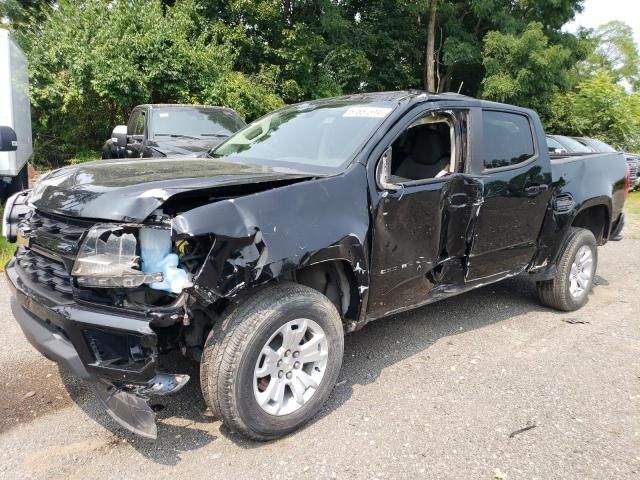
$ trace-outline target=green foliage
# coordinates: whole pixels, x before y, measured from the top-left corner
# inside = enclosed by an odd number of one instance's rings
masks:
[[[53,167],[91,157],[100,147],[114,126],[125,122],[133,106],[143,103],[176,102],[229,105],[250,121],[284,104],[339,94],[423,87],[429,10],[428,0],[173,0],[0,0],[0,17],[8,18],[30,59],[36,161]],[[435,33],[435,74],[438,91],[454,91],[535,108],[557,133],[583,133],[614,140],[619,145],[635,145],[637,122],[613,122],[611,115],[630,116],[635,110],[636,96],[615,87],[620,83],[629,89],[638,88],[638,53],[627,26],[614,22],[592,32],[566,33],[560,28],[582,9],[582,0],[438,0]],[[589,105],[591,92],[602,89],[618,100],[604,106],[595,97]]]
[[[249,78],[241,73],[231,71],[224,74],[219,80],[203,90],[203,103],[215,105],[225,105],[234,109],[246,118],[253,119],[263,114],[276,109],[284,105],[282,99],[274,93],[274,82],[267,72]]]
[[[593,76],[579,83],[575,90],[566,94],[557,94],[552,101],[554,115],[549,122],[548,127],[560,133],[598,138],[616,147],[626,151],[640,151],[640,94],[636,92],[627,92],[624,87],[615,82],[615,78],[611,73],[604,70],[598,70]]]
[[[616,82],[625,82],[636,90],[640,85],[640,54],[634,39],[632,27],[620,21],[612,21],[597,28],[593,37],[595,48],[582,67],[584,73],[591,74],[595,71],[601,69],[608,71]]]
[[[482,97],[506,103],[511,103],[535,109],[544,118],[551,114],[549,109],[550,101],[554,94],[569,87],[567,73],[573,64],[570,50],[559,45],[550,45],[541,23],[531,23],[521,35],[505,34],[495,31],[487,34],[484,47],[484,64],[486,71],[482,89]]]
[[[98,149],[116,123],[125,123],[132,106],[143,103],[202,103],[209,101],[233,107],[249,118],[257,117],[282,103],[260,76],[247,76],[232,70],[235,54],[215,25],[209,25],[196,1],[184,0],[169,8],[157,0],[96,0],[78,5],[77,1],[61,0],[51,12],[43,29],[34,28],[25,33],[24,42],[30,62],[36,161],[45,159],[54,167],[66,161],[82,148]]]
[[[13,256],[16,249],[15,244],[9,243],[4,237],[0,237],[0,272],[3,272],[6,264]]]

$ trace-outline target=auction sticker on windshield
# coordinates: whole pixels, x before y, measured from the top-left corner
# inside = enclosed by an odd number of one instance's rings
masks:
[[[392,110],[392,108],[386,107],[356,106],[358,107],[350,107],[343,115],[343,117],[352,118],[383,118],[387,116]]]

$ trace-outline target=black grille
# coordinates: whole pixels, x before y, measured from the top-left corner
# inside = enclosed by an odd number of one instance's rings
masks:
[[[70,272],[81,242],[84,233],[91,228],[92,223],[42,213],[32,209],[19,224],[19,230],[28,240],[29,248],[20,248],[16,254],[16,263],[23,273],[41,293],[57,297],[57,301],[66,301],[73,300],[72,278]]]
[[[32,239],[32,243],[60,257],[63,262],[68,265],[75,257],[79,247],[80,241],[82,236],[92,225],[88,223],[50,215],[46,215],[36,211],[32,211],[20,224],[20,228],[24,235]]]
[[[35,283],[41,288],[61,294],[66,298],[72,298],[72,292],[71,277],[62,263],[56,261],[27,249],[21,247],[16,254],[16,261],[21,270]]]

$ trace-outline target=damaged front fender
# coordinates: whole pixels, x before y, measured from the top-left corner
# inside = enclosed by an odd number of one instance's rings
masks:
[[[365,249],[369,227],[366,175],[364,167],[357,165],[343,175],[307,181],[235,198],[216,201],[176,216],[172,222],[173,240],[208,235],[214,236],[214,242],[208,257],[193,280],[193,294],[210,303],[220,298],[232,298],[245,288],[265,283],[282,275],[300,268],[329,260],[346,260],[351,266],[362,294],[369,286],[368,261]]]

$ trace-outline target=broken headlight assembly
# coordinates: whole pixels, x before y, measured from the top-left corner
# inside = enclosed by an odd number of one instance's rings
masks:
[[[97,225],[90,230],[82,244],[71,273],[76,279],[78,285],[85,287],[112,288],[134,288],[146,284],[164,281],[162,272],[143,272],[140,268],[140,258],[137,254],[137,246],[138,242],[133,228],[121,227],[110,225]]]
[[[152,227],[97,225],[89,231],[81,247],[71,272],[79,286],[99,288],[134,288],[145,285],[152,289],[178,294],[190,284],[187,272],[178,267],[179,262],[178,255],[172,252],[171,234],[169,229]]]

